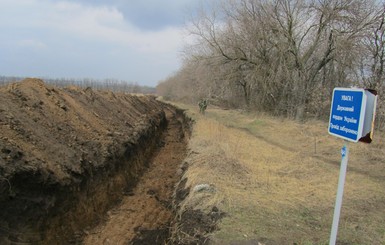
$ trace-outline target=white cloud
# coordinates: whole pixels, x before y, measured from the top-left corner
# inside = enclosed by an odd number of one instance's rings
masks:
[[[143,31],[137,28],[125,20],[123,15],[119,10],[114,7],[102,6],[88,6],[77,3],[65,2],[51,3],[48,11],[41,16],[39,22],[42,27],[49,28],[54,31],[58,31],[86,39],[91,41],[95,39],[113,44],[117,44],[135,49],[144,52],[159,53],[175,51],[181,47],[181,33],[180,29],[170,27],[164,30],[152,31]],[[41,3],[36,2],[36,8]]]
[[[4,9],[8,9],[8,14],[0,18],[0,22],[6,22],[7,27],[22,27],[26,28],[37,29],[41,32],[49,32],[53,34],[57,32],[70,38],[73,37],[82,38],[91,42],[94,41],[110,43],[112,45],[116,44],[144,52],[158,53],[171,52],[181,48],[181,30],[177,27],[169,27],[165,29],[150,31],[140,30],[126,20],[123,14],[116,7],[104,5],[100,5],[94,6],[66,1],[52,2],[45,0],[0,0],[0,8]]]
[[[0,75],[6,75],[14,67],[18,67],[17,72],[21,73],[24,65],[27,73],[33,68],[36,73],[46,76],[67,76],[71,78],[71,74],[88,77],[95,73],[100,78],[110,77],[141,82],[154,84],[156,77],[160,80],[178,68],[178,54],[182,47],[182,32],[179,26],[169,26],[163,29],[146,30],[140,29],[128,21],[120,10],[116,6],[110,5],[108,0],[104,5],[95,5],[66,1],[38,0],[0,0],[0,9],[4,10],[0,17],[0,31],[2,35],[0,42],[0,52],[9,56],[0,58]],[[33,65],[18,61],[18,59],[24,62],[29,54],[34,61]],[[62,73],[55,75],[55,69]],[[5,52],[5,48],[13,52]]]

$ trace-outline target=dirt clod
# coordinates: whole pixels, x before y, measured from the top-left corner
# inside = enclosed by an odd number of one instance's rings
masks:
[[[139,231],[137,237],[129,244],[136,245],[149,245],[160,244],[164,244],[167,240],[169,236],[169,229],[167,228],[158,228],[160,229],[150,230],[143,230]]]

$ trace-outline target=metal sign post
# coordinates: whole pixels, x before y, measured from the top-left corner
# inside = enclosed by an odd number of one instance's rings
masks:
[[[342,204],[344,187],[347,168],[348,159],[349,151],[349,141],[345,141],[345,144],[341,150],[341,154],[342,158],[341,162],[340,173],[338,182],[338,186],[336,200],[334,213],[333,220],[329,245],[333,245],[336,243],[338,228],[339,221]]]
[[[361,141],[369,144],[372,140],[377,96],[377,92],[373,90],[360,89],[356,88],[334,88],[329,123],[329,134],[341,138],[345,140],[345,144],[341,150],[341,155],[342,157],[340,171],[333,221],[329,245],[335,245],[337,237],[338,227],[342,203],[345,180],[347,168],[349,149],[348,143]]]
[[[340,176],[338,180],[336,203],[334,210],[332,229],[330,236],[330,241],[329,245],[335,245],[337,239],[338,225],[340,218],[343,193],[344,195],[344,190],[346,171],[348,165],[349,151],[349,142],[357,142],[359,141],[369,143],[372,141],[374,124],[374,120],[376,112],[377,92],[373,90],[354,88],[335,88],[333,91],[333,98],[330,112],[329,127],[329,134],[336,136],[345,140],[345,144],[341,151],[342,158],[341,163]]]

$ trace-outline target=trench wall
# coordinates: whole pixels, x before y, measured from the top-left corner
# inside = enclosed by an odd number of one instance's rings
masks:
[[[167,124],[164,108],[175,109],[156,100],[152,97],[117,94],[75,88],[61,89],[49,87],[40,80],[32,79],[0,89],[0,128],[2,133],[0,137],[0,244],[58,244],[79,243],[85,231],[103,220],[105,213],[125,195],[130,195],[130,191],[146,167],[151,154],[158,145],[158,139]]]

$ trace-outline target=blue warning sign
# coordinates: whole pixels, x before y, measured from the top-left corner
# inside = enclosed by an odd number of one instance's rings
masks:
[[[337,88],[334,89],[331,109],[329,125],[329,133],[335,136],[340,137],[346,140],[357,142],[361,137],[362,133],[362,129],[365,112],[366,101],[364,98],[364,89],[351,89]]]

